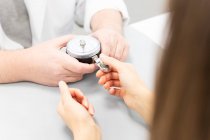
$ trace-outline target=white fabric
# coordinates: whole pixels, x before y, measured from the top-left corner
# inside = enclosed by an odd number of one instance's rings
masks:
[[[128,16],[127,9],[123,1],[124,0],[24,0],[27,10],[29,14],[30,23],[32,36],[32,45],[63,35],[68,34],[72,32],[74,22],[84,26],[85,30],[89,32],[91,31],[90,26],[91,19],[94,14],[101,10],[106,9],[112,9],[119,10],[122,14],[125,23],[129,22],[128,21]],[[2,42],[12,41],[10,40],[2,40],[6,37],[2,29],[0,29],[0,48],[9,48],[12,46],[2,46]],[[17,48],[20,48],[19,44],[13,46]],[[6,45],[11,43],[3,43]]]
[[[87,31],[91,32],[90,25],[91,19],[96,12],[97,14],[97,12],[102,10],[103,9],[114,9],[120,11],[123,17],[124,23],[124,24],[128,24],[129,18],[128,11],[127,13],[127,8],[124,2],[122,1],[124,0],[87,0],[86,9],[85,18],[85,22],[84,26],[86,30]]]
[[[0,26],[0,51],[1,49],[4,50],[12,50],[19,49],[23,49],[23,47],[19,44],[9,39],[5,34],[2,28],[1,23]]]

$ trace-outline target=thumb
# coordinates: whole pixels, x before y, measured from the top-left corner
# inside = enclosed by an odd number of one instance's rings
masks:
[[[72,97],[70,93],[69,89],[67,85],[64,81],[60,81],[59,83],[59,87],[61,95],[61,98],[63,103],[68,102],[70,102],[68,101],[72,99]]]
[[[53,40],[52,41],[51,43],[55,45],[56,47],[60,49],[64,47],[66,47],[67,43],[72,39],[75,37],[72,35],[66,35],[61,37],[60,37]]]
[[[123,63],[116,59],[105,55],[103,53],[102,55],[101,53],[100,58],[105,64],[109,66],[113,69],[117,70],[118,71],[123,68]]]

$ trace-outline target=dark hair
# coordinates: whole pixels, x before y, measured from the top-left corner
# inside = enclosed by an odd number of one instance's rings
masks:
[[[163,57],[157,80],[156,87],[155,114],[154,114],[153,123],[151,127],[151,140],[210,140],[210,0],[171,0],[170,4],[171,10],[171,24],[168,42]]]

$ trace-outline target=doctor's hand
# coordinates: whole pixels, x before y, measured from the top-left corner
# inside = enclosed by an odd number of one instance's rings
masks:
[[[100,138],[100,131],[98,127],[94,121],[92,116],[94,115],[94,110],[92,104],[89,103],[87,99],[80,90],[76,89],[69,89],[65,82],[61,81],[59,84],[61,95],[61,99],[58,106],[57,110],[60,115],[67,125],[72,131],[75,139],[78,140],[76,139],[99,140]]]
[[[24,61],[26,61],[24,68],[25,67],[26,67],[23,81],[29,81],[50,86],[57,86],[58,82],[62,80],[66,82],[74,82],[78,81],[82,79],[84,74],[94,72],[96,68],[95,65],[84,64],[66,54],[66,53],[61,51],[61,48],[65,47],[68,41],[72,39],[74,37],[70,35],[69,35],[48,41],[24,50],[25,52],[25,57]]]
[[[98,39],[101,43],[102,47],[102,53],[107,55],[108,56],[113,57],[121,61],[123,61],[127,58],[129,50],[129,48],[128,44],[126,40],[118,30],[116,30],[109,28],[104,28],[106,27],[98,29],[96,32],[95,31],[92,35]]]
[[[99,70],[96,75],[99,79],[99,84],[103,86],[111,95],[114,95],[119,97],[123,99],[128,106],[132,109],[133,109],[143,116],[146,120],[150,119],[151,108],[152,104],[151,102],[153,102],[152,100],[153,96],[144,83],[139,77],[136,71],[132,65],[130,64],[121,62],[115,59],[102,54],[101,53],[100,59],[106,64],[110,66],[111,70],[110,72],[106,73],[103,72]],[[116,88],[112,88],[114,87],[118,87],[118,89]]]

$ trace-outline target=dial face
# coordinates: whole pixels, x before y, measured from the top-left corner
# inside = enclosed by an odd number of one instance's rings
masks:
[[[70,41],[69,42],[67,45],[67,50],[66,50],[69,55],[73,57],[82,59],[89,58],[90,58],[95,55],[99,53],[101,49],[100,47],[100,43],[96,38],[89,36],[78,36],[76,37]]]

